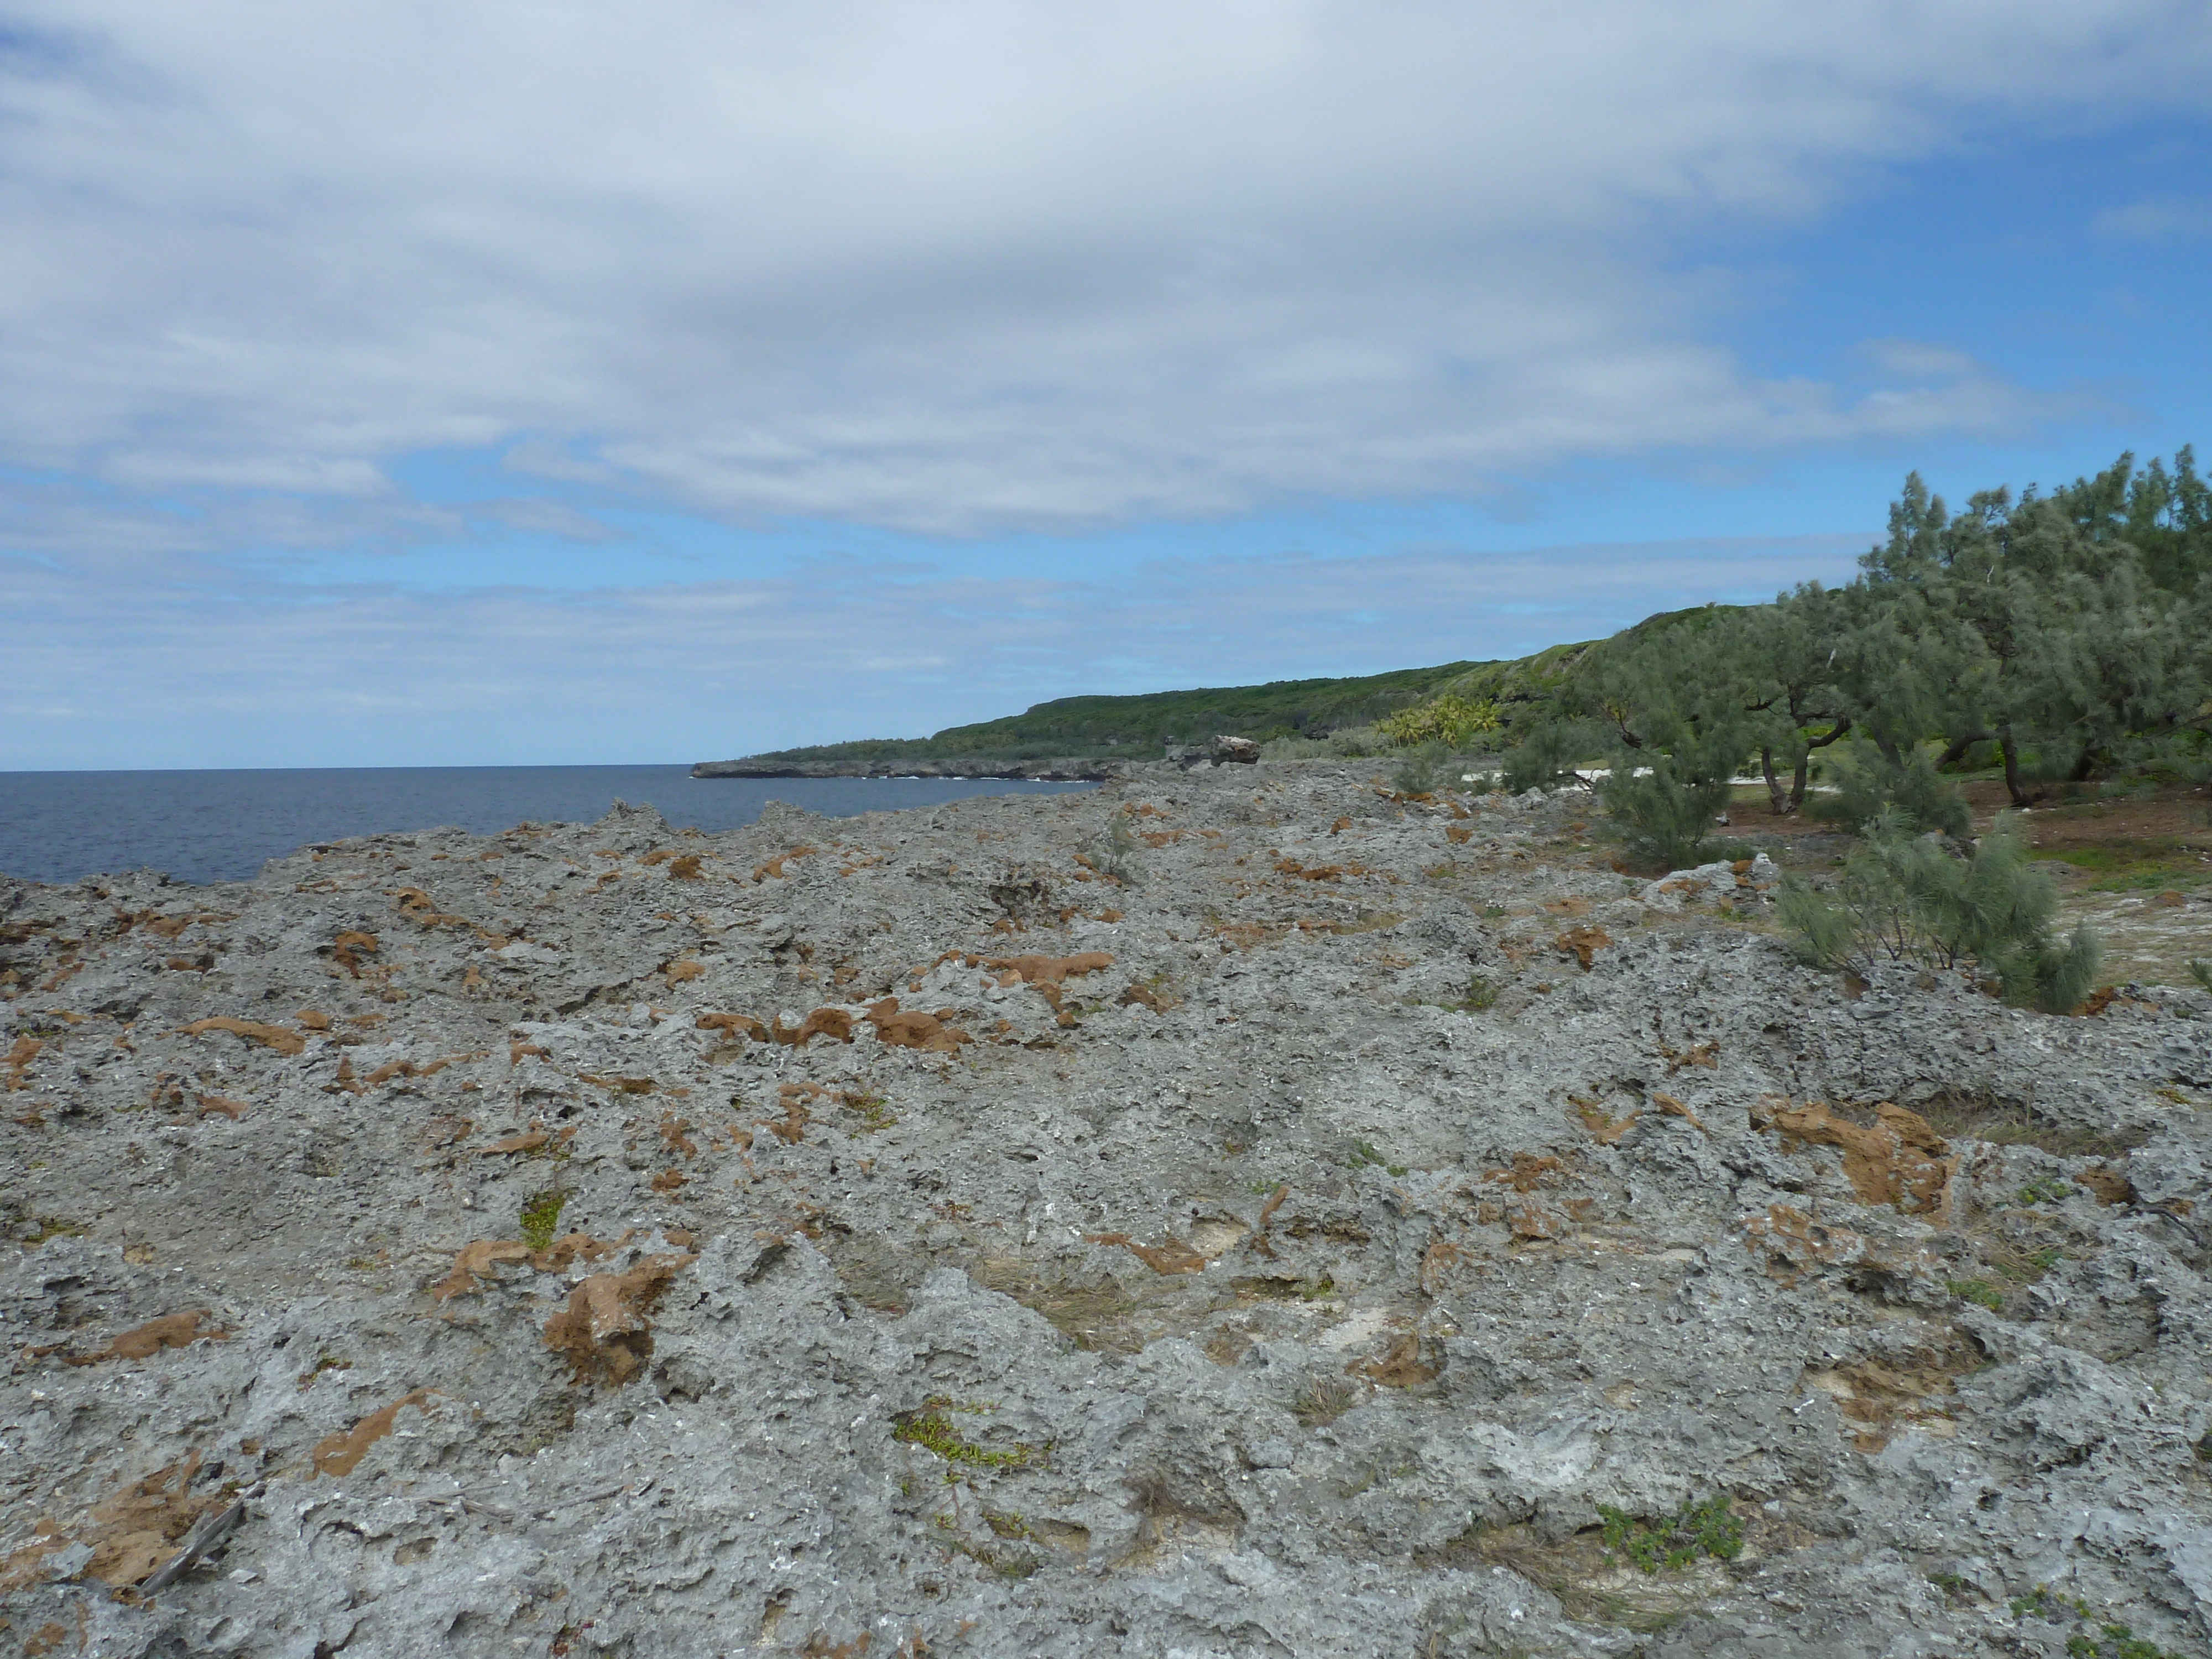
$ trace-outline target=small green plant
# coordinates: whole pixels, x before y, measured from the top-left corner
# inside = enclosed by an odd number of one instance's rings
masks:
[[[1720,1494],[1701,1502],[1687,1502],[1675,1516],[1650,1521],[1640,1519],[1613,1505],[1600,1504],[1602,1543],[1609,1554],[1624,1555],[1647,1574],[1679,1571],[1704,1556],[1723,1560],[1736,1559],[1744,1547],[1742,1521],[1732,1512],[1730,1498]]]
[[[1108,816],[1103,843],[1096,860],[1098,872],[1129,887],[1139,884],[1139,873],[1133,860],[1139,847],[1126,810],[1116,810]]]
[[[1948,1292],[1961,1300],[1976,1304],[1993,1312],[2002,1312],[2003,1306],[2002,1294],[1988,1281],[1981,1279],[1946,1281]]]
[[[55,1237],[82,1237],[87,1235],[86,1226],[68,1218],[56,1216],[40,1216],[33,1218],[29,1232],[23,1237],[29,1245],[35,1246]]]
[[[1363,1140],[1356,1143],[1348,1161],[1349,1167],[1356,1170],[1364,1167],[1381,1167],[1394,1177],[1404,1177],[1408,1172],[1408,1167],[1390,1164],[1386,1158],[1369,1143]]]
[[[539,1192],[526,1200],[520,1209],[520,1225],[522,1241],[535,1251],[549,1249],[556,1235],[560,1216],[570,1194],[557,1187]]]
[[[921,1447],[943,1459],[948,1466],[946,1480],[957,1480],[961,1469],[988,1469],[1026,1466],[1041,1455],[1041,1448],[1023,1443],[1006,1450],[994,1450],[959,1437],[947,1413],[987,1415],[996,1408],[988,1406],[957,1401],[945,1396],[930,1396],[921,1411],[902,1416],[892,1428],[893,1439]]]
[[[2045,1176],[2030,1182],[2019,1189],[2018,1202],[2024,1206],[2031,1206],[2041,1203],[2062,1202],[2072,1194],[2072,1184],[2057,1177]]]
[[[2195,958],[2188,962],[2187,969],[2198,986],[2208,991],[2212,991],[2212,958]]]
[[[1481,913],[1482,919],[1488,921],[1493,921],[1504,918],[1507,914],[1506,909],[1502,905],[1492,904],[1485,907]]]
[[[841,1097],[843,1108],[859,1116],[859,1126],[848,1131],[848,1139],[856,1139],[866,1134],[881,1133],[896,1125],[899,1120],[889,1111],[887,1101],[880,1096],[848,1091]]]
[[[2012,1598],[2008,1604],[2009,1611],[2015,1619],[2035,1617],[2051,1623],[2063,1623],[2088,1618],[2090,1611],[2087,1602],[2075,1598],[2069,1598],[2052,1590],[2048,1585],[2039,1585],[2027,1595]]]
[[[1308,1382],[1291,1405],[1292,1415],[1305,1427],[1318,1427],[1334,1421],[1358,1402],[1359,1389],[1345,1378],[1323,1374]]]
[[[2030,1284],[2039,1281],[2064,1258],[2063,1251],[2053,1248],[2044,1248],[2009,1260],[2000,1259],[1992,1264],[2002,1275],[2015,1283]]]
[[[2029,1595],[2012,1598],[2008,1608],[2015,1620],[2034,1619],[2050,1625],[2075,1624],[2076,1629],[2066,1638],[2065,1650],[2070,1659],[2180,1659],[2151,1641],[2136,1637],[2130,1625],[2094,1616],[2087,1601],[2057,1593],[2046,1586],[2038,1586]]]
[[[1489,1010],[1496,1005],[1499,994],[1497,985],[1486,975],[1476,975],[1470,979],[1462,1000],[1455,1006],[1462,1011],[1479,1012]]]

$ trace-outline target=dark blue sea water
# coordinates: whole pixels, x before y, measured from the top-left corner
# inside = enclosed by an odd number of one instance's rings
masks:
[[[766,803],[778,799],[830,817],[918,806],[976,794],[1057,793],[1095,785],[933,779],[693,780],[682,765],[0,773],[0,872],[46,883],[70,883],[86,875],[150,867],[191,883],[252,878],[265,861],[310,842],[455,824],[483,835],[526,822],[592,822],[617,799],[657,807],[672,825],[715,832],[751,823]]]

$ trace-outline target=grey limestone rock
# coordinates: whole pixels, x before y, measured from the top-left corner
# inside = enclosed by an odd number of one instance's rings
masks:
[[[1881,973],[1862,987],[1801,967],[1773,935],[1767,860],[1631,881],[1589,841],[1588,797],[1397,799],[1364,762],[1137,769],[1099,791],[834,821],[783,807],[727,836],[684,835],[649,806],[483,838],[447,829],[306,848],[248,883],[193,889],[142,871],[55,889],[0,881],[0,1646],[102,1656],[1398,1655],[1780,1659],[2063,1653],[2119,1626],[2170,1656],[2212,1641],[2211,999],[2137,986],[2093,1018],[2021,1013],[1954,974]]]

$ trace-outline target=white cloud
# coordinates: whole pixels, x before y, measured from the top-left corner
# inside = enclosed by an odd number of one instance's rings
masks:
[[[440,534],[445,519],[392,482],[395,459],[432,448],[506,447],[517,472],[612,480],[649,499],[736,517],[793,514],[948,532],[1226,514],[1285,500],[1483,492],[1499,475],[1580,456],[2015,428],[2038,411],[2022,391],[1980,366],[1893,356],[1860,388],[1759,376],[1711,341],[1696,283],[1664,275],[1668,251],[1715,222],[1807,216],[1874,170],[1997,129],[2207,101],[2212,44],[2202,8],[2172,0],[1987,5],[1490,4],[963,3],[483,0],[469,7],[20,0],[0,40],[0,469],[76,482],[0,487],[33,520],[15,547],[208,546]]]
[[[2093,228],[2099,234],[2147,242],[2160,242],[2212,234],[2212,196],[2147,198],[2098,213],[2093,218]]]

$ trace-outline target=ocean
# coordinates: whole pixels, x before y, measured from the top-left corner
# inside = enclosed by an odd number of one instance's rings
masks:
[[[251,879],[264,862],[311,842],[456,824],[478,835],[506,830],[520,822],[595,822],[617,799],[657,807],[672,825],[716,832],[752,823],[768,801],[781,799],[830,817],[907,808],[980,794],[1056,793],[1096,787],[1092,784],[949,779],[693,780],[684,765],[32,772],[0,773],[0,873],[49,884],[68,884],[87,875],[150,867],[190,883]]]

